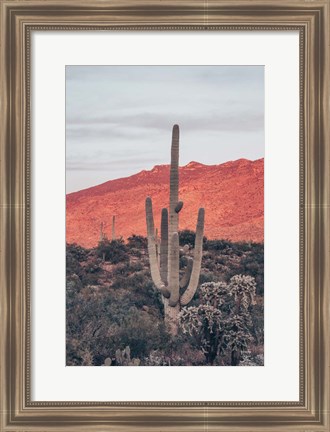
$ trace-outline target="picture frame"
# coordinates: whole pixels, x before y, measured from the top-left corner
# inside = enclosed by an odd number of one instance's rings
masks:
[[[39,0],[13,1],[1,1],[1,242],[0,411],[1,431],[67,431],[72,430],[151,431],[232,431],[260,430],[267,431],[330,431],[329,330],[329,223],[330,219],[329,136],[329,1],[275,0],[194,1],[176,0],[138,2],[130,0],[82,1]],[[55,402],[31,400],[31,277],[31,199],[30,180],[31,106],[30,75],[31,31],[38,30],[114,30],[165,31],[174,30],[215,31],[219,30],[280,31],[298,30],[300,35],[300,142],[301,148],[300,175],[301,286],[300,299],[300,402],[285,401],[271,402],[200,402],[151,401],[147,402]]]

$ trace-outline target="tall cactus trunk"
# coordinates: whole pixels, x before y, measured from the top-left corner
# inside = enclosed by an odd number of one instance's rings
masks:
[[[170,219],[169,224],[169,239],[171,239],[174,233],[178,231],[178,214],[175,210],[177,205],[179,201],[178,197],[179,195],[179,126],[175,125],[172,132],[171,160],[170,173],[170,191],[169,214]]]
[[[162,209],[161,222],[161,236],[159,249],[156,241],[151,197],[146,198],[146,215],[148,239],[148,249],[151,273],[153,281],[156,287],[161,291],[164,307],[165,322],[170,333],[174,336],[178,333],[178,316],[181,306],[190,302],[194,296],[198,286],[202,256],[202,249],[204,225],[204,209],[199,209],[196,233],[194,259],[188,257],[187,262],[187,268],[183,276],[180,281],[180,255],[178,229],[179,229],[179,213],[183,206],[183,202],[179,200],[179,127],[175,124],[172,131],[171,159],[170,174],[170,188],[169,211],[165,208]],[[186,291],[180,298],[180,287],[183,288],[187,287]],[[160,256],[158,261],[158,252]]]
[[[175,307],[170,306],[169,303],[169,299],[164,298],[163,305],[164,303],[164,312],[165,324],[168,331],[172,336],[176,336],[178,333],[178,315],[180,311],[180,306],[179,302]]]

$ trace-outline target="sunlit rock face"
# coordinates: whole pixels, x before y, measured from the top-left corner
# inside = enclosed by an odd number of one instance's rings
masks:
[[[179,169],[180,181],[179,199],[184,202],[180,215],[180,230],[186,229],[195,230],[197,212],[200,207],[205,207],[205,236],[210,239],[227,239],[233,241],[246,241],[263,242],[264,236],[264,159],[254,161],[240,159],[217,165],[206,165],[193,161]],[[100,224],[103,223],[103,232],[111,239],[112,216],[116,215],[116,236],[126,238],[133,234],[146,236],[145,207],[146,196],[152,197],[156,228],[160,226],[161,207],[168,201],[169,165],[158,165],[149,171],[144,170],[137,174],[124,178],[109,181],[97,186],[67,195],[66,206],[66,240],[69,244],[74,242],[88,248],[96,246],[100,238]]]

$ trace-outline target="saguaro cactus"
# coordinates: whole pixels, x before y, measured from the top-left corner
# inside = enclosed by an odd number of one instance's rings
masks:
[[[103,222],[101,222],[100,225],[100,240],[99,240],[101,243],[104,239],[103,224]]]
[[[155,231],[151,197],[147,197],[146,202],[146,214],[148,245],[148,250],[151,274],[155,286],[160,290],[163,299],[165,314],[165,321],[168,326],[171,333],[174,335],[178,332],[178,316],[181,306],[187,305],[192,299],[197,289],[198,285],[201,266],[204,225],[204,209],[200,208],[198,212],[194,253],[194,258],[187,257],[187,266],[181,279],[179,271],[180,254],[178,230],[179,214],[183,206],[183,202],[179,200],[179,129],[178,125],[174,125],[172,133],[171,161],[170,174],[170,189],[169,212],[166,207],[162,209],[161,218],[161,232],[160,245],[158,248]],[[186,288],[184,293],[180,295],[180,289]],[[181,252],[188,253],[186,246]],[[158,260],[158,252],[160,256]]]
[[[112,221],[112,241],[116,240],[115,227],[115,217],[113,214]]]

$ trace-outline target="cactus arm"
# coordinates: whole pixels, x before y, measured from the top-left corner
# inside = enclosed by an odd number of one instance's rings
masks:
[[[167,208],[163,208],[162,210],[161,217],[161,232],[160,255],[160,275],[163,282],[166,285],[168,281],[168,212]]]
[[[192,271],[193,265],[193,259],[190,257],[188,257],[187,268],[186,266],[185,271],[181,279],[179,284],[180,288],[184,288],[188,285]]]
[[[179,201],[176,206],[175,208],[175,212],[178,213],[182,210],[183,206],[183,201]]]
[[[169,304],[171,307],[175,307],[178,304],[180,296],[179,289],[179,239],[177,231],[175,234],[174,232],[170,240],[169,255],[169,271],[168,278],[170,295]]]
[[[156,228],[157,249],[158,267],[159,266],[160,268],[160,248],[161,240],[159,236],[158,235],[158,231]]]
[[[196,229],[196,233],[194,253],[194,259],[192,271],[190,281],[188,287],[184,293],[181,297],[180,302],[182,306],[187,305],[192,299],[196,291],[198,286],[201,266],[202,256],[203,239],[204,227],[204,218],[205,212],[203,208],[199,208],[198,217]]]
[[[152,206],[152,201],[150,197],[147,197],[146,202],[146,215],[147,229],[148,249],[150,268],[152,279],[155,285],[167,299],[170,295],[170,293],[164,284],[161,279],[157,260],[156,251],[155,232],[153,215]]]
[[[156,227],[155,232],[155,238],[156,252],[156,256],[158,264],[159,267],[160,265],[160,254],[159,247],[158,234],[158,230]]]

